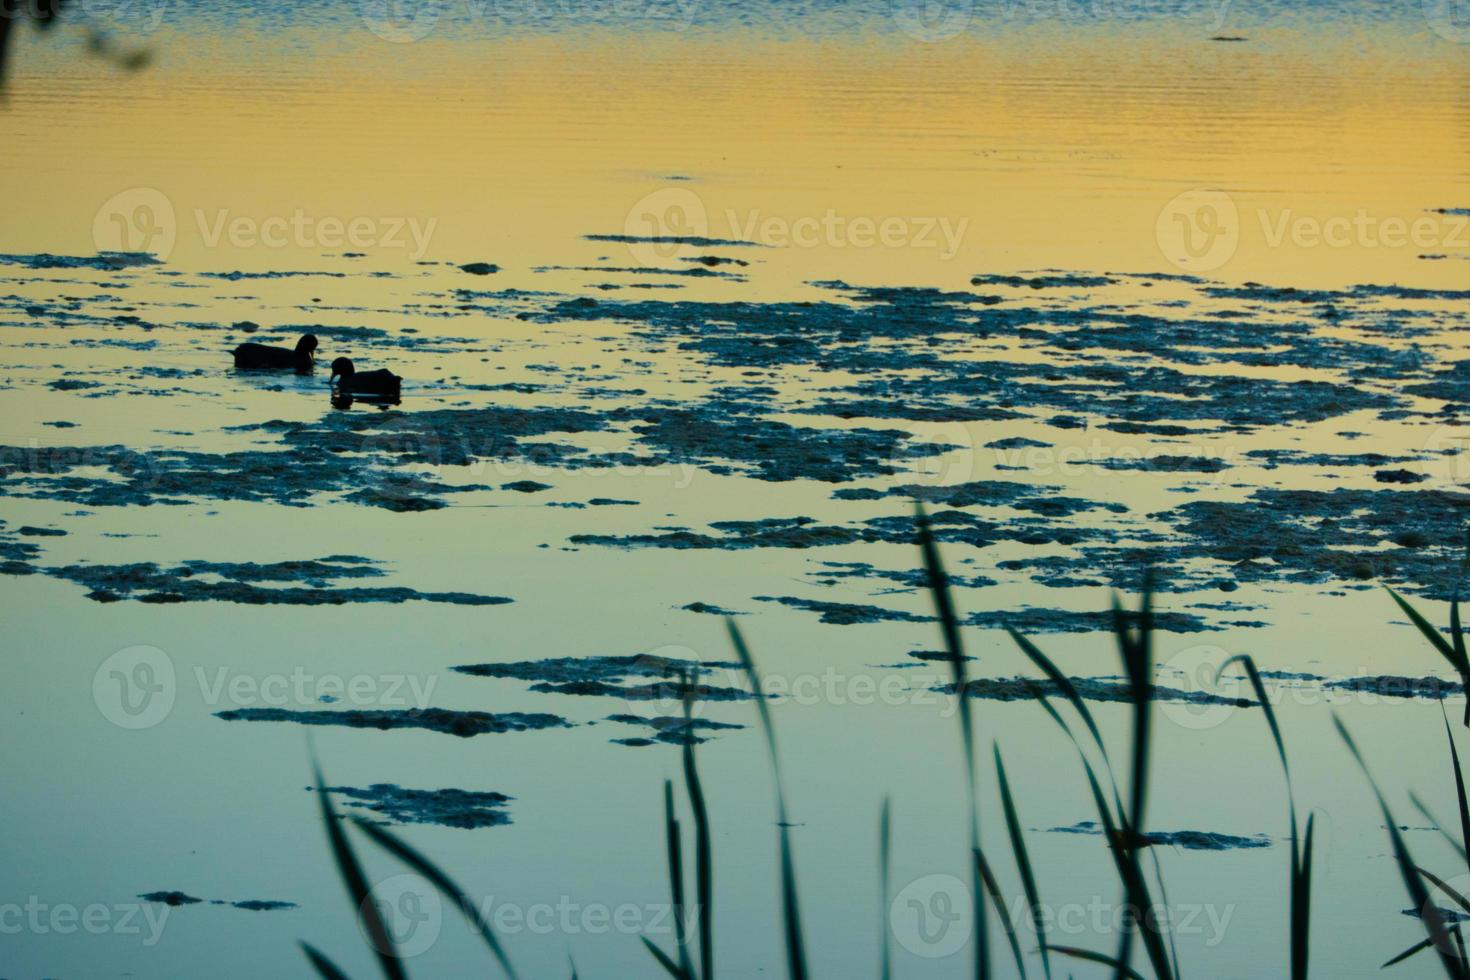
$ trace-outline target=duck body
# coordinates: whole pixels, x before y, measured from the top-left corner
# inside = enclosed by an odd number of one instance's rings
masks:
[[[318,345],[315,335],[308,334],[302,336],[294,349],[249,342],[240,345],[233,350],[235,368],[243,370],[295,370],[301,373],[308,373],[314,369],[314,353]]]
[[[340,357],[332,362],[332,372],[335,385],[341,393],[362,396],[374,396],[396,398],[400,395],[402,378],[386,369],[379,369],[368,371],[357,371],[349,358]]]

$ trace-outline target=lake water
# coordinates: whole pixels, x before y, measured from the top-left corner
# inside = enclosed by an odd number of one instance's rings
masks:
[[[310,738],[332,786],[504,792],[509,825],[395,827],[495,913],[522,976],[657,976],[640,934],[671,950],[661,782],[680,778],[680,750],[611,715],[677,715],[671,700],[567,692],[451,667],[645,654],[723,664],[734,656],[718,610],[734,612],[771,690],[814,975],[875,978],[887,921],[899,976],[969,976],[964,769],[947,665],[908,656],[941,644],[908,525],[916,495],[935,513],[977,678],[1037,674],[998,625],[1013,621],[1074,677],[1107,679],[1122,670],[1101,616],[1114,584],[1134,598],[1145,563],[1160,573],[1159,683],[1249,698],[1240,679],[1214,686],[1213,668],[1235,653],[1304,678],[1271,679],[1301,807],[1318,818],[1313,964],[1320,976],[1364,976],[1421,937],[1369,788],[1331,727],[1335,711],[1359,740],[1420,863],[1455,883],[1457,856],[1408,803],[1411,789],[1443,818],[1456,810],[1439,703],[1330,687],[1365,675],[1450,676],[1378,583],[1394,584],[1439,623],[1458,584],[1463,535],[1470,260],[1470,23],[1452,4],[882,3],[685,4],[83,4],[43,39],[21,24],[0,124],[0,161],[10,178],[0,225],[0,500],[8,683],[4,685],[4,973],[16,976],[306,975],[302,938],[360,977],[376,970],[337,877],[310,784]],[[1271,837],[1270,847],[1157,848],[1184,970],[1219,978],[1286,975],[1286,791],[1260,709],[1168,701],[1157,705],[1148,829]],[[1055,943],[1112,950],[1119,888],[1099,837],[1047,831],[1097,818],[1072,746],[1034,703],[975,698],[984,843],[1008,897],[1022,895],[997,801],[990,743],[1004,752]],[[716,962],[724,977],[782,972],[774,790],[752,702],[701,702],[700,720],[729,723],[696,749],[714,825]],[[491,968],[478,940],[418,880],[355,836],[418,976],[466,976]],[[416,708],[553,714],[570,726],[476,735],[248,720],[248,711],[340,712]],[[401,406],[331,406],[327,362],[340,355],[405,378]],[[240,374],[228,352],[244,340],[287,344],[308,330],[322,340],[314,375]],[[282,911],[138,902],[139,894],[176,890],[204,899],[292,901]],[[893,886],[879,899],[877,815],[885,795],[894,806]],[[1118,761],[1127,757],[1128,705],[1092,704]],[[1029,971],[1041,976],[1034,933],[1020,925]],[[1395,970],[1428,977],[1440,968],[1423,954]],[[997,931],[996,975],[1015,974]],[[723,665],[707,683],[744,688]],[[112,62],[149,51],[136,73]]]

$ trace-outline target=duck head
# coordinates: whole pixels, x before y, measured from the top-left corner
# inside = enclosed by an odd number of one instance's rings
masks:
[[[298,358],[311,362],[314,358],[314,354],[318,347],[318,338],[313,334],[305,334],[299,339],[295,348],[295,352]]]
[[[355,372],[354,366],[351,360],[345,357],[338,357],[331,363],[331,370],[332,374],[331,383],[344,387],[348,387]]]

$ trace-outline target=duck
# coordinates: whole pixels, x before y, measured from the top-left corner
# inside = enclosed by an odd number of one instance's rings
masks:
[[[332,362],[331,368],[333,385],[343,395],[374,396],[396,398],[400,395],[401,378],[386,369],[358,372],[349,358],[339,357]]]
[[[305,334],[298,341],[294,350],[251,342],[240,345],[233,350],[235,368],[250,370],[278,370],[293,369],[301,373],[310,372],[314,366],[314,353],[318,346],[318,340],[314,334]]]

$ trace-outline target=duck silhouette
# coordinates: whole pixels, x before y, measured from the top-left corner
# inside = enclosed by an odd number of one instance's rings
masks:
[[[318,340],[314,334],[305,334],[298,341],[294,350],[251,342],[239,345],[233,352],[235,368],[249,370],[280,370],[293,369],[301,373],[310,372],[314,366],[314,353],[318,346]]]
[[[358,372],[349,358],[339,356],[331,364],[333,384],[338,394],[396,399],[400,396],[401,378],[386,369]]]

